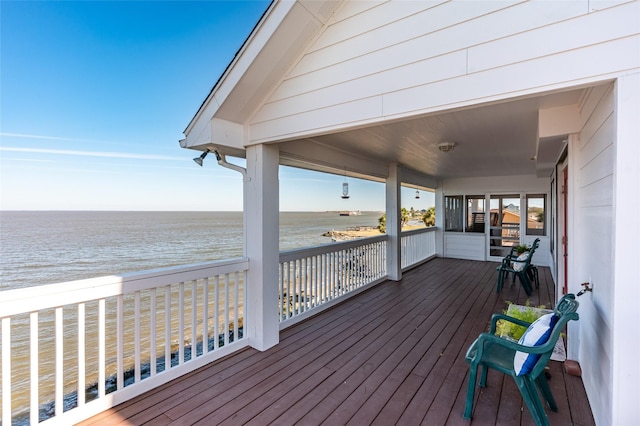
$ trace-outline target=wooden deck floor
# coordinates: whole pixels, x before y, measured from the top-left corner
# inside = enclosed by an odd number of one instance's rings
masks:
[[[462,418],[469,368],[464,359],[466,349],[479,333],[486,330],[491,314],[506,308],[505,300],[524,304],[526,297],[518,282],[514,288],[507,284],[500,295],[495,293],[496,263],[445,259],[435,259],[405,273],[401,282],[385,282],[346,302],[282,332],[280,345],[264,352],[248,349],[227,357],[87,420],[83,425],[241,425],[294,425],[394,425],[526,425],[533,424],[512,379],[490,371],[487,388],[478,393],[472,423]],[[564,374],[562,364],[552,360],[550,384],[559,407],[559,412],[548,412],[551,425],[590,425],[594,423],[581,379]],[[541,285],[530,299],[532,304],[549,306],[554,290],[548,268],[539,268]]]

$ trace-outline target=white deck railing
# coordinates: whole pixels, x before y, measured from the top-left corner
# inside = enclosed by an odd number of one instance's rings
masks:
[[[436,254],[436,227],[430,227],[401,232],[401,268],[404,270],[417,265],[435,256]]]
[[[243,337],[245,281],[249,260],[242,258],[203,264],[191,265],[0,292],[1,344],[1,424],[38,424],[39,420],[49,419],[44,424],[70,424],[122,402],[203,365],[212,360],[246,346],[247,339]]]
[[[344,242],[339,242],[327,245],[281,252],[280,259],[279,285],[281,324],[289,325],[333,304],[362,290],[367,286],[383,280],[386,276],[386,235],[360,239]]]
[[[248,345],[248,339],[244,337],[247,259],[235,259],[34,287],[0,292],[0,342],[1,424],[71,424],[116,405]],[[386,235],[288,251],[280,253],[279,302],[281,328],[286,327],[386,279]],[[403,270],[435,256],[435,228],[403,232],[401,253]]]

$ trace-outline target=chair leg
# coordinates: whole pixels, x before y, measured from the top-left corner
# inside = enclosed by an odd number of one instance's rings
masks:
[[[482,368],[480,377],[480,381],[479,386],[482,388],[486,387],[486,386],[488,371],[489,370],[486,366]]]
[[[498,278],[496,290],[497,293],[500,293],[502,289],[504,278],[504,276],[505,272],[501,269],[499,269],[498,272]]]
[[[515,376],[514,378],[517,386],[530,413],[536,425],[537,426],[549,426],[548,419],[538,396],[535,384],[528,378],[523,376]]]
[[[532,292],[532,289],[526,273],[526,271],[522,271],[518,272],[518,277],[525,291],[528,296],[531,296]]]
[[[472,414],[473,404],[475,393],[476,380],[477,372],[477,367],[472,364],[470,368],[469,374],[469,378],[467,394],[464,413],[463,415],[464,419],[471,420]]]
[[[537,267],[531,264],[527,270],[527,276],[532,284],[534,282],[537,290],[539,287],[539,280]]]
[[[544,372],[537,377],[536,382],[541,392],[549,407],[552,411],[557,412],[558,408],[552,393],[548,384],[547,379]]]

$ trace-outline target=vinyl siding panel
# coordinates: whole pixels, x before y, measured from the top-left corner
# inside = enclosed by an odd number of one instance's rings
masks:
[[[637,5],[628,4],[606,10],[601,13],[587,15],[534,29],[469,48],[469,73],[475,72],[510,64],[581,48],[581,47],[632,36],[638,32],[639,19],[638,15],[639,11]],[[542,11],[547,8],[546,3],[535,2],[537,9],[535,16],[540,16]],[[529,18],[519,15],[511,17],[518,27],[523,27],[522,19]],[[567,2],[554,2],[565,6]]]
[[[397,56],[403,58],[402,62],[392,63],[388,60],[379,63],[379,67],[397,66],[458,50],[474,43],[479,35],[467,32],[463,23],[506,6],[514,2],[449,2],[435,8],[427,8],[428,3],[420,2],[389,2],[382,6],[368,11],[347,21],[343,21],[330,27],[290,73],[289,80],[335,65],[340,65],[358,67],[360,59],[370,55]],[[334,44],[328,45],[323,41],[326,33],[344,34],[342,41],[334,36]],[[359,71],[366,74],[372,71],[365,68]],[[422,13],[416,13],[415,7],[421,7]]]
[[[444,234],[444,240],[445,252],[444,257],[453,258],[473,260],[484,260],[485,246],[485,239],[483,234],[477,235],[473,235],[462,233],[454,233],[448,232]]]
[[[638,20],[640,5],[636,2],[624,4],[607,3],[608,8],[596,13],[589,13],[594,9],[587,0],[567,2],[395,2],[346,2],[251,120],[251,142],[264,142],[282,137],[311,134],[320,129],[339,129],[492,100],[503,99],[547,88],[552,89],[595,80],[640,66],[640,42]],[[382,108],[368,114],[342,115],[345,104],[375,97]],[[630,54],[620,56],[621,50]]]
[[[426,61],[416,62],[408,66],[389,69],[383,72],[372,74],[362,77],[353,76],[351,80],[336,82],[344,77],[339,69],[335,68],[325,70],[331,80],[335,72],[335,83],[311,92],[302,93],[294,97],[273,102],[256,117],[261,121],[274,120],[287,115],[293,107],[298,113],[335,107],[356,100],[372,97],[378,97],[382,103],[381,87],[385,87],[389,91],[401,90],[408,86],[418,86],[454,76],[460,76],[465,74],[466,66],[466,52],[460,51]],[[379,117],[384,112],[380,109],[374,117]],[[368,58],[374,61],[382,60],[382,58]],[[366,66],[374,67],[376,62],[372,62]],[[259,122],[254,127],[259,130]]]
[[[614,143],[616,132],[614,122],[615,114],[613,85],[609,85],[604,92],[597,90],[591,91],[583,106],[582,113],[585,120],[574,155],[576,191],[575,224],[575,236],[570,236],[569,255],[576,255],[575,276],[569,280],[576,286],[581,282],[590,281],[594,286],[594,298],[580,305],[585,314],[581,314],[580,331],[580,358],[582,364],[600,366],[583,375],[597,424],[611,424],[611,413],[613,389],[612,375],[614,358],[613,354],[612,331],[614,327],[613,314],[614,279],[612,267],[613,263],[613,207],[615,150]]]
[[[640,223],[638,219],[639,204],[638,199],[640,184],[640,119],[640,72],[619,77],[615,83],[615,112],[616,120],[614,204],[613,214],[614,232],[613,240],[615,291],[612,302],[615,328],[612,336],[614,351],[613,386],[613,415],[612,424],[637,424],[638,414],[638,404],[637,385],[640,381],[640,370],[636,368],[638,353],[640,349],[637,339],[629,338],[638,334],[637,325],[640,321],[640,313],[636,301],[640,300],[640,289],[637,278],[638,274],[637,254],[633,248],[637,246],[640,233]]]
[[[619,51],[634,52],[640,45],[640,35],[634,37],[596,45],[568,52],[558,56],[544,57],[447,80],[434,84],[411,88],[385,95],[385,116],[395,116],[403,114],[435,111],[451,107],[476,104],[481,100],[485,101],[502,99],[522,94],[538,92],[543,88],[555,88],[576,84],[581,81],[585,82],[592,78],[601,79],[618,71],[631,69],[639,64],[639,60],[631,55],[620,56]]]

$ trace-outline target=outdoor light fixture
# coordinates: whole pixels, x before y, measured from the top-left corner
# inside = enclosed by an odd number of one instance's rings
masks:
[[[456,144],[454,143],[456,142],[442,142],[444,143],[439,143],[437,146],[440,151],[443,152],[449,152],[453,150]]]
[[[203,161],[204,159],[210,151],[207,148],[207,151],[203,152],[200,156],[193,159],[193,161],[197,164],[202,167],[203,165]],[[216,151],[216,155],[218,156],[217,153]]]
[[[417,188],[416,186],[415,199],[419,199],[420,198],[420,194],[418,189]]]

